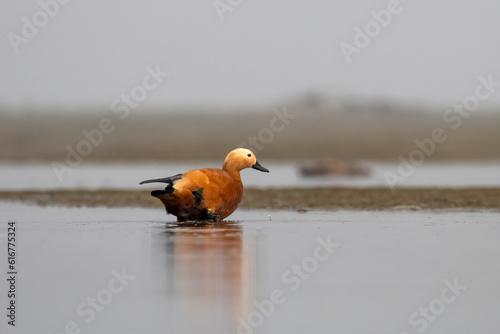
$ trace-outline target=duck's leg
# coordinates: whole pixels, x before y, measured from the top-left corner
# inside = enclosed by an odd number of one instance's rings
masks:
[[[221,221],[220,215],[214,214],[209,210],[207,210],[206,214],[207,220],[211,220],[215,222],[217,222]]]

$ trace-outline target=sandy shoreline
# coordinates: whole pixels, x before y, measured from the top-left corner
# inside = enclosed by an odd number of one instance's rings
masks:
[[[479,210],[477,209],[500,210],[500,188],[400,188],[393,191],[387,188],[354,188],[329,187],[325,188],[274,188],[266,189],[246,188],[240,208],[249,209],[292,210],[301,211],[312,210],[423,210],[446,209]],[[149,191],[122,190],[48,190],[46,191],[0,191],[0,201],[12,201],[36,204],[42,206],[57,205],[71,207],[138,207],[163,209],[162,204],[156,199],[151,197]]]

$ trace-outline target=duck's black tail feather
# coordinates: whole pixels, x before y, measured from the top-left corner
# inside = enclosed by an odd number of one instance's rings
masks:
[[[172,184],[175,183],[173,182],[182,178],[182,174],[178,174],[170,177],[154,179],[146,180],[139,183],[140,185],[149,183],[153,183],[157,182],[164,183]]]
[[[166,194],[171,194],[173,193],[175,189],[171,186],[170,185],[163,190],[155,190],[151,192],[151,196],[156,197]],[[200,189],[192,192],[195,198],[195,203],[197,206],[200,205],[204,198],[202,194],[203,190],[203,188]]]
[[[168,187],[167,187],[163,190],[155,190],[151,192],[151,196],[156,197],[161,196],[159,195],[169,194],[173,193],[174,189],[174,188],[170,186]]]

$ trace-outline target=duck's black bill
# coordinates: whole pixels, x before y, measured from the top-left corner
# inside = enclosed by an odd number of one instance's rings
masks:
[[[270,171],[266,168],[262,166],[257,162],[251,167],[254,169],[264,172],[268,172]]]

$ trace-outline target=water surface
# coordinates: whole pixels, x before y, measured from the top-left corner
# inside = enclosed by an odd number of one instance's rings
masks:
[[[306,333],[417,333],[423,324],[419,314],[420,326],[409,324],[409,318],[421,308],[433,307],[438,313],[427,323],[426,333],[443,333],[500,332],[496,311],[500,306],[500,268],[497,264],[500,253],[499,215],[494,213],[428,212],[312,212],[301,214],[291,212],[237,211],[226,224],[202,225],[178,225],[160,210],[132,209],[43,208],[0,202],[0,267],[6,269],[5,234],[8,220],[17,222],[18,274],[18,325],[15,331],[1,322],[2,333],[61,333],[69,322],[87,333]],[[452,301],[439,310],[442,292],[455,279],[462,288]],[[6,282],[2,278],[0,302],[5,305]],[[455,295],[447,291],[449,299]]]
[[[348,177],[337,176],[329,177],[301,177],[298,164],[288,163],[266,163],[262,160],[262,164],[271,170],[269,174],[251,170],[242,170],[242,178],[245,186],[258,187],[294,187],[323,186],[388,187],[386,173],[404,176],[404,180],[395,186],[422,187],[481,187],[500,186],[500,161],[471,164],[462,163],[454,164],[426,164],[416,167],[412,174],[406,177],[405,170],[400,173],[398,164],[388,164],[369,162],[363,164],[370,169],[370,175],[366,176]],[[43,164],[0,164],[0,190],[53,189],[70,189],[75,188],[98,189],[106,188],[117,189],[142,189],[146,187],[138,185],[141,180],[170,176],[190,170],[205,167],[220,167],[220,163],[200,162],[188,164],[83,164],[62,174],[59,179],[49,163]]]

